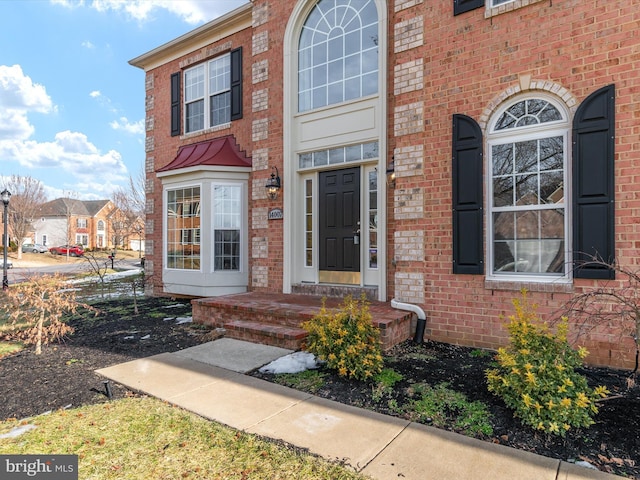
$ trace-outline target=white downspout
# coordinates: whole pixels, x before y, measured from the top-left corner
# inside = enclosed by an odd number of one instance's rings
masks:
[[[405,303],[392,299],[391,304],[392,308],[408,311],[410,311],[417,314],[418,320],[416,327],[416,330],[413,341],[419,344],[423,343],[423,338],[426,325],[426,315],[423,309],[418,306],[414,304]]]

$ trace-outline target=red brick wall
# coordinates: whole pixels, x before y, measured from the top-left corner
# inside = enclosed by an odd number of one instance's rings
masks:
[[[613,82],[616,87],[616,256],[620,264],[634,269],[640,262],[640,191],[637,170],[640,153],[640,73],[640,35],[638,9],[634,2],[599,0],[532,1],[529,5],[487,19],[483,8],[453,17],[453,0],[419,1],[388,0],[388,159],[396,149],[418,145],[424,146],[423,174],[398,178],[395,190],[416,189],[424,193],[424,215],[418,219],[394,219],[394,189],[387,193],[388,234],[387,283],[389,300],[396,295],[395,276],[398,272],[420,274],[424,280],[424,309],[428,315],[426,336],[435,340],[492,348],[507,342],[503,317],[513,312],[511,303],[523,286],[531,290],[531,299],[539,304],[539,313],[549,319],[571,295],[599,284],[595,281],[577,280],[571,285],[530,284],[485,282],[485,276],[452,275],[451,155],[452,114],[466,114],[483,124],[507,94],[523,85],[561,93],[578,104],[591,93]],[[253,172],[252,182],[256,189],[262,188],[273,165],[283,172],[283,43],[285,28],[296,1],[254,0],[254,27],[219,42],[244,47],[244,119],[233,123],[231,129],[182,140],[169,136],[169,76],[180,69],[178,60],[153,70],[154,87],[146,93],[154,96],[154,108],[146,112],[155,118],[153,151],[146,152],[158,168],[172,160],[179,146],[232,132],[246,153],[265,148],[269,151],[268,167]],[[268,238],[269,257],[250,259],[251,268],[268,272],[268,285],[250,287],[256,290],[282,292],[284,247],[282,221],[269,221],[267,228],[251,231],[252,209],[283,208],[283,197],[271,202],[260,192],[250,192],[249,245],[251,258],[251,238],[258,236]],[[622,341],[616,325],[580,338],[580,343],[591,349],[590,363],[632,367],[633,343],[628,335]],[[425,232],[424,261],[393,262],[395,230],[421,230]],[[394,95],[394,67],[421,58],[424,66],[424,88]],[[155,290],[160,293],[162,210],[160,182],[155,178],[153,212],[147,215],[155,227],[146,237],[154,242]],[[416,103],[424,108],[424,129],[416,133],[394,136],[395,108]],[[395,53],[394,44],[397,23],[421,21],[423,40],[419,46]],[[269,109],[251,113],[252,90],[268,89]],[[269,49],[252,56],[252,36],[268,31]],[[267,60],[269,79],[252,84],[252,65]],[[252,141],[253,124],[266,119],[268,123],[267,137]]]
[[[410,224],[426,231],[425,262],[400,266],[405,271],[423,272],[425,276],[425,309],[428,315],[427,334],[432,339],[491,348],[504,343],[506,335],[500,315],[512,314],[511,300],[519,295],[519,284],[485,285],[484,276],[452,275],[451,156],[451,119],[453,114],[465,114],[481,122],[504,92],[519,85],[521,76],[529,75],[533,81],[546,81],[566,89],[579,103],[592,92],[611,83],[616,85],[616,255],[620,264],[635,268],[639,261],[639,190],[636,171],[640,153],[640,115],[637,104],[640,99],[640,41],[637,6],[621,1],[543,1],[486,19],[483,8],[453,17],[452,1],[442,0],[435,2],[424,2],[390,15],[390,37],[394,35],[393,24],[423,15],[425,45],[392,55],[391,66],[419,58],[424,58],[424,89],[390,98],[390,123],[396,106],[422,101],[426,113],[424,133],[389,138],[390,153],[396,147],[423,144],[425,149],[424,178],[399,178],[396,188],[422,187],[426,191],[424,219]],[[578,340],[592,351],[589,362],[631,367],[635,348],[629,336],[621,341],[619,328],[611,327]],[[525,285],[534,291],[531,295],[543,316],[556,311],[569,296],[594,286],[596,281],[577,280],[567,289],[546,285]],[[391,286],[396,268],[390,265],[388,282]],[[393,228],[408,229],[400,220]]]

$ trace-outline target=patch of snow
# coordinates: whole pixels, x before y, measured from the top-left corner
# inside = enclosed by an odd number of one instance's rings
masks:
[[[124,339],[126,340],[130,340],[135,338],[135,336],[133,335],[129,336],[125,336]]]
[[[140,338],[141,340],[145,340],[150,338],[152,336],[149,334],[147,335],[146,335]]]
[[[177,324],[179,324],[192,323],[193,319],[190,315],[189,317],[179,317],[175,318],[176,325]]]
[[[300,351],[279,358],[259,369],[260,373],[271,373],[275,374],[292,373],[298,373],[310,369],[314,369],[318,367],[318,363],[315,356],[312,353]]]
[[[583,467],[595,470],[598,470],[598,468],[586,461],[580,460],[581,461],[576,461],[575,464]]]
[[[38,428],[34,425],[30,424],[21,425],[12,429],[8,432],[4,434],[0,434],[0,439],[9,438],[16,438],[21,435],[33,429]]]
[[[183,307],[184,305],[185,304],[177,303],[179,304],[174,304],[161,307],[167,309],[172,308]]]

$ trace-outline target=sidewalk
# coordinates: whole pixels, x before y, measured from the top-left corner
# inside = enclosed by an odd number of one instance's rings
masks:
[[[431,480],[467,479],[490,480],[601,480],[621,478],[594,470],[445,431],[400,419],[345,405],[258,379],[244,374],[292,352],[284,349],[224,338],[177,352],[157,355],[98,370],[98,374],[130,388],[159,398],[210,419],[240,430],[283,441],[304,448],[327,459],[342,461],[357,471],[376,479]]]

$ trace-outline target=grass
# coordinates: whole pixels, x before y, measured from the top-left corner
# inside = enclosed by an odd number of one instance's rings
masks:
[[[324,383],[324,377],[325,375],[316,370],[306,370],[302,372],[293,374],[279,374],[275,376],[275,383],[285,386],[311,393],[316,393]]]
[[[22,424],[29,423],[38,427],[12,439],[0,439],[0,454],[78,454],[80,478],[144,480],[149,479],[267,479],[272,480],[298,478],[310,479],[354,480],[367,478],[338,464],[329,462],[299,450],[264,440],[256,436],[225,427],[153,398],[128,398],[109,403],[59,411],[25,421],[0,421],[0,435]]]

